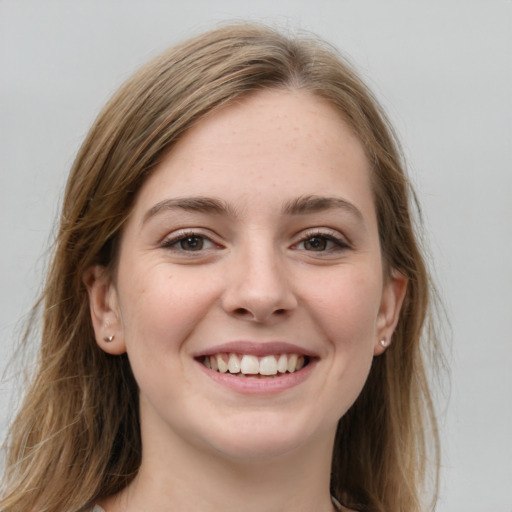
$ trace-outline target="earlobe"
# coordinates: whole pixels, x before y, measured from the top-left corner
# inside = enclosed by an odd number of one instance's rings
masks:
[[[377,321],[377,330],[374,351],[374,355],[380,355],[388,348],[392,341],[392,336],[398,322],[402,305],[404,300],[407,288],[407,279],[404,275],[394,269],[383,287],[382,299]]]
[[[106,352],[114,355],[118,355],[126,352],[116,289],[109,273],[106,268],[100,265],[91,266],[84,274],[83,281],[88,291],[91,318],[96,341],[100,348]]]

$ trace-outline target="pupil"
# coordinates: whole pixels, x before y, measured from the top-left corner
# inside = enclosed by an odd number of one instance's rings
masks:
[[[195,236],[190,236],[192,237],[188,237],[181,241],[181,245],[182,249],[187,250],[197,251],[202,249],[203,245],[203,240],[201,237]]]
[[[306,241],[305,245],[307,249],[316,250],[324,250],[326,247],[326,240],[323,238],[317,237],[313,237]]]

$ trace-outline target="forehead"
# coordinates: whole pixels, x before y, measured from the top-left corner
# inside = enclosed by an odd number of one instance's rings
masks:
[[[210,114],[187,132],[169,152],[143,186],[137,204],[155,202],[167,195],[179,197],[193,195],[226,197],[243,204],[256,198],[267,202],[273,198],[284,202],[305,194],[309,195],[332,196],[335,190],[347,199],[359,203],[362,208],[373,208],[369,164],[363,146],[339,113],[326,101],[303,91],[269,90],[242,99]]]

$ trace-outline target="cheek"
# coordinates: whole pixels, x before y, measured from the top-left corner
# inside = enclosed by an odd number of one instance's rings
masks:
[[[335,349],[341,349],[345,350],[369,346],[373,349],[374,338],[376,333],[376,325],[381,299],[382,282],[380,276],[375,272],[362,272],[357,269],[341,269],[344,270],[329,276],[317,283],[316,292],[310,295],[310,303],[315,312],[317,324],[322,326],[329,340],[335,345]]]
[[[150,401],[153,405],[160,404],[157,409],[168,402],[178,398],[187,388],[180,379],[187,378],[184,362],[187,358],[185,342],[193,332],[214,301],[213,290],[205,287],[205,277],[193,273],[171,272],[167,265],[161,264],[152,268],[144,267],[140,273],[134,265],[130,269],[129,279],[124,274],[124,286],[120,291],[120,302],[127,355],[141,393],[141,400]]]
[[[381,299],[381,279],[377,272],[359,272],[355,268],[352,272],[345,268],[346,272],[341,272],[319,284],[322,292],[311,296],[316,324],[320,326],[332,352],[330,372],[333,377],[332,384],[336,407],[340,407],[340,416],[350,407],[361,391],[369,373],[373,359],[376,339],[376,325]],[[341,400],[340,389],[343,391]]]
[[[174,273],[163,263],[152,268],[145,268],[142,272],[132,271],[129,279],[125,279],[125,288],[120,290],[123,325],[128,352],[141,352],[144,358],[159,359],[165,352],[175,352],[194,329],[213,301],[215,292],[212,288],[205,285],[208,281],[198,272]],[[146,350],[151,346],[153,350]]]

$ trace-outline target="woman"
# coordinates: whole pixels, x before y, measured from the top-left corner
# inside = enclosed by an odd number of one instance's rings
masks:
[[[436,427],[420,342],[429,311],[430,284],[409,213],[410,189],[391,128],[370,92],[346,63],[319,41],[290,39],[261,26],[237,25],[214,30],[173,48],[147,65],[123,86],[100,115],[79,152],[68,181],[55,251],[43,297],[43,333],[38,369],[11,432],[1,511],[103,510],[109,512],[144,510],[420,511],[426,477],[428,440],[433,440],[435,470],[438,456]],[[427,336],[422,340],[435,353],[435,338]]]

